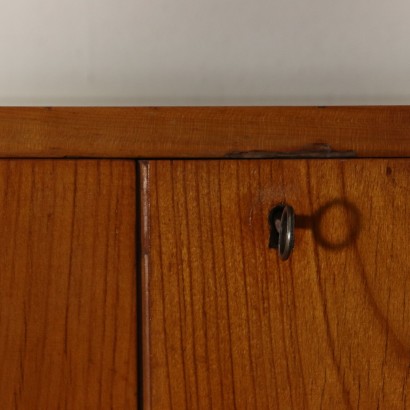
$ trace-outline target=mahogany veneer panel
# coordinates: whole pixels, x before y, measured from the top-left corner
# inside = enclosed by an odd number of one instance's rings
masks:
[[[380,106],[376,107],[155,107],[110,107],[0,108],[0,157],[74,157],[183,158],[246,157],[250,158],[287,156],[306,157],[410,157],[410,106]]]
[[[410,163],[406,160],[310,160],[262,161],[153,161],[142,165],[142,185],[144,189],[143,235],[144,337],[144,402],[146,408],[156,409],[235,408],[308,409],[327,408],[396,409],[409,407],[410,383],[410,252]],[[271,207],[284,200],[293,206],[297,214],[295,248],[289,262],[279,261],[276,250],[268,248],[269,233],[268,214]]]
[[[104,409],[136,409],[137,372],[136,357],[136,292],[135,165],[133,161],[1,160],[0,165],[0,395],[2,409]]]

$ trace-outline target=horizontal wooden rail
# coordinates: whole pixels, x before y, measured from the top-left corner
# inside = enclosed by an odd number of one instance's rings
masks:
[[[149,158],[235,158],[304,157],[410,157],[410,106],[376,106],[372,107],[159,107],[116,107],[35,108],[11,107],[0,108],[0,157],[98,157]]]

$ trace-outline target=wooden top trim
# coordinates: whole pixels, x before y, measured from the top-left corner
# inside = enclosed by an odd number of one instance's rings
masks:
[[[0,157],[50,157],[173,158],[252,158],[289,157],[410,157],[410,106],[378,106],[373,107],[168,107],[110,108],[106,107],[48,108],[0,108]]]

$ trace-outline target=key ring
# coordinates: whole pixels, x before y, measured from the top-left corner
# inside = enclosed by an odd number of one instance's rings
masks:
[[[294,237],[295,215],[293,208],[289,205],[281,203],[271,211],[269,218],[271,226],[271,233],[269,247],[278,249],[278,254],[281,260],[287,260],[290,256],[294,247]]]

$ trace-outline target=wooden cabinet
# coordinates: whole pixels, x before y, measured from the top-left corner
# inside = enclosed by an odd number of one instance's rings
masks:
[[[325,408],[396,409],[410,408],[410,207],[410,107],[339,108],[254,108],[28,109],[0,108],[0,175],[0,395],[3,409],[202,409],[314,409]],[[289,203],[296,211],[295,248],[288,261],[280,260],[276,250],[269,248],[269,212],[279,203]]]

